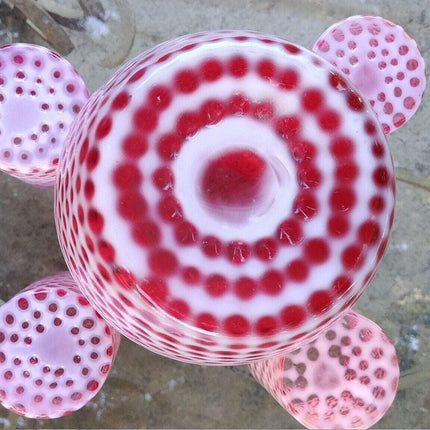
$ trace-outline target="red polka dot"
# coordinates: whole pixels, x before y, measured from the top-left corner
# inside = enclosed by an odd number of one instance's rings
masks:
[[[306,313],[303,307],[296,305],[290,305],[283,308],[281,312],[281,319],[283,326],[289,329],[293,329],[299,326],[305,321],[306,317]]]
[[[112,102],[112,108],[115,110],[121,110],[125,108],[128,104],[130,100],[131,96],[125,91],[122,91],[116,96]]]
[[[316,198],[314,194],[308,191],[304,191],[299,193],[294,202],[293,210],[295,215],[299,218],[306,221],[311,218],[317,213],[318,209],[318,203]]]
[[[364,129],[367,134],[372,135],[376,133],[377,129],[377,128],[374,122],[370,119],[365,122]]]
[[[95,248],[94,245],[93,241],[91,239],[87,234],[85,237],[85,242],[88,248],[91,252],[93,252]]]
[[[158,244],[161,238],[161,234],[157,224],[149,220],[140,220],[134,225],[133,232],[133,237],[136,242],[144,246],[153,246]]]
[[[241,56],[236,56],[232,58],[231,58],[228,63],[228,69],[230,73],[231,74],[235,77],[243,77],[248,71],[248,64],[246,58]]]
[[[301,128],[300,120],[294,116],[284,116],[279,118],[276,122],[275,127],[277,132],[283,137],[290,138],[298,134]]]
[[[302,51],[301,50],[298,46],[297,46],[290,43],[284,43],[283,46],[286,51],[292,54],[296,54]]]
[[[204,62],[203,63],[201,67],[202,75],[204,79],[211,82],[215,81],[221,77],[223,72],[223,67],[221,63],[217,60],[213,59],[209,59]]]
[[[5,320],[7,324],[11,325],[14,323],[15,319],[13,315],[9,314],[7,316],[6,314]],[[38,300],[44,300],[46,297],[46,293],[40,293],[40,292],[35,294],[35,298]]]
[[[140,130],[144,132],[151,132],[157,127],[158,123],[158,116],[156,111],[144,105],[138,108],[134,114],[133,118],[133,122],[136,127]]]
[[[296,259],[287,265],[286,270],[286,274],[288,279],[296,282],[302,282],[306,280],[309,274],[309,267],[305,261],[300,259]]]
[[[182,142],[177,134],[169,134],[162,136],[159,140],[157,144],[157,151],[159,155],[163,160],[168,161],[175,159],[178,155],[181,148]]]
[[[343,264],[345,268],[353,270],[358,269],[361,267],[364,261],[363,248],[360,246],[355,245],[351,245],[345,249],[342,253],[341,259]]]
[[[171,275],[176,271],[178,264],[177,258],[171,251],[163,249],[154,249],[150,254],[148,260],[150,268],[152,269],[154,273],[160,276],[167,276]]]
[[[172,95],[170,89],[162,85],[157,85],[152,88],[149,92],[148,96],[148,100],[152,108],[162,110],[167,108],[170,104],[172,99]]]
[[[273,117],[274,111],[273,105],[268,101],[261,101],[251,106],[252,110],[252,116],[258,120],[264,121],[268,121],[269,120]]]
[[[303,140],[299,140],[293,139],[290,141],[288,141],[288,144],[292,153],[293,158],[299,163],[312,161],[315,157],[317,153],[316,147],[310,142]]]
[[[393,117],[393,122],[394,126],[398,128],[402,126],[406,121],[406,118],[404,114],[400,112],[397,112]]]
[[[359,169],[357,165],[352,161],[348,161],[350,162],[344,162],[336,166],[335,173],[335,177],[339,183],[348,183],[352,182],[357,178],[359,173]]]
[[[197,316],[195,322],[196,326],[202,329],[209,331],[214,331],[217,329],[218,323],[216,319],[212,314],[206,313],[202,313]]]
[[[201,276],[199,271],[197,268],[190,266],[186,267],[182,270],[182,278],[187,284],[192,285],[196,284],[200,282]]]
[[[302,93],[301,100],[303,108],[308,111],[313,112],[317,110],[322,106],[324,99],[322,92],[317,88],[309,88]]]
[[[261,60],[257,65],[257,72],[259,76],[265,79],[272,79],[275,73],[275,67],[272,61],[268,60]]]
[[[329,219],[327,225],[328,231],[332,237],[341,237],[345,235],[349,230],[350,226],[349,225],[349,221],[347,216],[340,214],[335,214],[337,215],[332,215]]]
[[[169,314],[178,319],[182,320],[187,318],[189,314],[190,310],[188,305],[185,301],[177,299],[178,300],[173,300],[169,303],[167,307],[167,312],[168,310]]]
[[[350,91],[347,96],[347,103],[351,110],[356,111],[363,111],[365,106],[362,98],[356,92]]]
[[[194,49],[197,45],[197,43],[192,43],[188,44],[180,48],[180,50],[186,52],[184,51],[188,51]]]
[[[215,99],[212,99],[207,101],[202,105],[201,110],[201,119],[204,124],[211,125],[218,123],[222,119],[225,114],[225,107],[223,103]]]
[[[220,255],[222,251],[222,245],[221,241],[217,238],[213,236],[207,236],[202,239],[201,246],[203,253],[209,257],[216,257]]]
[[[139,284],[139,288],[145,299],[150,298],[158,304],[163,303],[166,299],[168,292],[168,288],[162,279],[149,279]]]
[[[277,324],[277,320],[274,317],[270,316],[265,316],[258,319],[255,326],[255,329],[258,334],[264,336],[268,336],[273,334],[276,332],[278,323]]]
[[[385,201],[383,197],[382,196],[374,195],[369,201],[369,209],[374,213],[380,213],[385,207]]]
[[[330,72],[329,77],[329,82],[331,86],[335,89],[339,91],[344,91],[347,86],[347,85],[344,78],[339,74],[335,72]]]
[[[414,77],[410,79],[410,84],[412,87],[416,87],[420,85],[420,79],[416,77]]]
[[[174,186],[174,177],[172,171],[166,166],[162,166],[154,171],[152,177],[153,183],[160,191],[167,192],[172,190]]]
[[[380,229],[378,223],[370,220],[361,224],[358,231],[358,237],[360,241],[364,244],[370,245],[375,244],[378,240],[380,236]]]
[[[140,193],[132,191],[124,191],[118,199],[117,208],[120,215],[129,220],[137,220],[146,213],[147,209],[147,203],[140,194]]]
[[[101,139],[105,137],[110,133],[112,126],[112,120],[110,116],[105,116],[99,123],[96,130],[96,138]]]
[[[318,118],[318,122],[321,128],[327,132],[331,132],[336,130],[340,127],[341,123],[341,117],[337,111],[326,109],[319,114]]]
[[[99,382],[95,380],[91,380],[87,385],[87,389],[90,391],[95,391],[97,390],[99,386]]]
[[[293,69],[287,69],[280,73],[280,74],[278,78],[278,84],[279,88],[286,90],[292,90],[296,88],[299,83],[299,74]]]
[[[310,262],[320,264],[325,262],[329,258],[330,250],[328,245],[324,239],[311,239],[305,243],[304,248],[305,256]]]
[[[92,148],[88,153],[87,159],[86,161],[86,165],[89,172],[93,171],[95,167],[96,167],[98,163],[100,158],[100,154],[98,149],[96,148]]]
[[[105,261],[109,262],[114,260],[115,256],[115,250],[113,246],[107,242],[103,240],[101,240],[98,245],[98,250],[101,256]]]
[[[257,290],[257,286],[255,281],[253,279],[246,277],[241,277],[235,282],[234,287],[235,294],[242,299],[248,299],[252,297],[256,294]]]
[[[298,167],[298,171],[299,183],[302,188],[307,189],[314,188],[320,185],[322,178],[322,174],[314,164],[310,161],[303,161]]]
[[[338,187],[334,188],[330,195],[330,205],[333,210],[337,211],[344,212],[349,210],[355,205],[356,199],[355,193],[353,189],[348,187]]]
[[[373,179],[374,183],[378,186],[383,187],[387,186],[390,179],[390,175],[386,167],[382,166],[377,168],[376,168],[373,173]]]
[[[228,287],[228,282],[222,275],[214,274],[216,275],[212,275],[207,278],[205,288],[209,295],[216,297],[223,295],[226,291]]]
[[[88,221],[90,228],[93,232],[93,233],[98,234],[102,231],[104,223],[104,221],[103,217],[99,212],[94,209],[90,209],[88,213]]]
[[[142,181],[142,175],[138,167],[133,163],[123,163],[116,168],[113,173],[113,183],[118,187],[122,189],[130,189],[139,187]]]
[[[111,280],[111,278],[108,269],[107,269],[99,263],[98,262],[97,267],[98,269],[100,274],[102,277],[106,282],[110,282]],[[60,322],[61,324],[61,319]]]
[[[177,131],[180,136],[184,137],[188,137],[194,135],[202,126],[202,116],[198,113],[189,112],[185,112],[179,116],[176,126]]]
[[[231,241],[227,246],[226,252],[229,259],[232,263],[237,264],[241,264],[246,261],[250,254],[250,248],[248,244],[244,242],[240,241]]]
[[[192,245],[197,241],[198,237],[198,233],[196,227],[192,224],[186,221],[183,221],[175,226],[175,230],[174,232],[176,241],[181,245]]]
[[[406,64],[407,69],[410,71],[412,71],[418,68],[418,61],[415,59],[409,59]]]
[[[319,315],[323,313],[328,310],[332,303],[331,294],[327,291],[323,290],[319,290],[314,292],[309,298],[307,303],[307,307],[310,313],[315,315]]]
[[[394,108],[392,103],[388,102],[384,104],[383,111],[384,113],[389,115],[392,114]]]
[[[250,104],[248,98],[244,96],[239,94],[234,94],[231,98],[228,103],[228,112],[232,114],[239,114],[243,115],[249,112],[250,108]]]
[[[268,261],[274,258],[277,252],[277,244],[275,240],[268,238],[264,239],[261,239],[257,241],[254,247],[254,253],[257,257],[263,261]]]
[[[87,180],[85,183],[84,188],[84,193],[85,197],[87,200],[91,200],[93,197],[95,192],[95,188],[94,184],[91,180]]]
[[[116,281],[122,288],[129,289],[134,288],[137,284],[136,280],[132,273],[129,272],[125,269],[120,267],[116,267],[114,270],[113,274]]]
[[[146,153],[148,146],[147,140],[144,134],[140,133],[136,133],[127,136],[122,143],[122,148],[126,155],[130,156],[130,157],[134,158],[140,157]]]
[[[377,140],[373,142],[372,147],[372,152],[377,158],[384,156],[385,152],[385,148],[383,143],[381,141]]]
[[[21,55],[16,55],[13,57],[13,61],[17,64],[22,64],[24,61],[24,57]],[[4,45],[3,48],[5,47]]]
[[[342,136],[333,139],[330,144],[330,150],[333,156],[337,158],[344,158],[349,157],[353,153],[354,147],[354,142],[350,138]]]
[[[237,336],[241,336],[245,335],[249,332],[250,328],[250,324],[246,318],[240,315],[233,315],[227,318],[226,318],[223,325],[226,332],[230,335]]]
[[[161,199],[158,205],[158,212],[162,218],[166,221],[174,223],[179,221],[183,218],[183,214],[181,206],[179,202],[175,197],[171,195],[167,195]]]
[[[351,287],[352,283],[351,279],[346,276],[341,275],[343,276],[340,276],[334,280],[331,286],[332,291],[335,295],[340,296],[344,295],[349,289]]]
[[[132,83],[137,81],[141,79],[146,72],[146,68],[143,68],[137,71],[129,78],[128,82]]]
[[[261,287],[264,292],[270,295],[275,295],[279,294],[282,290],[284,285],[282,274],[274,270],[272,270],[267,272],[262,276],[261,281]]]
[[[25,310],[27,309],[29,305],[28,300],[22,297],[18,299],[18,307],[23,310]]]
[[[187,93],[191,93],[197,89],[199,83],[197,74],[191,70],[185,70],[178,73],[175,77],[175,86],[180,92]]]

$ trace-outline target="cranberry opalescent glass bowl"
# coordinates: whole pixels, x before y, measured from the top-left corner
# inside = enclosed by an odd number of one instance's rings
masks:
[[[62,251],[73,275],[93,305],[105,319],[127,337],[153,351],[183,361],[208,364],[236,364],[252,362],[294,348],[311,339],[357,300],[371,279],[386,247],[393,217],[394,195],[393,165],[383,131],[369,104],[338,70],[316,54],[274,36],[242,31],[218,31],[185,36],[155,47],[125,64],[91,97],[74,122],[60,161],[56,187],[55,217]]]

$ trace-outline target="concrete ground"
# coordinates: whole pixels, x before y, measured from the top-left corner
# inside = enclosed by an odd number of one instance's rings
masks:
[[[133,15],[126,10],[124,1],[102,1],[112,13],[106,28],[94,22],[85,32],[67,31],[77,48],[67,57],[82,75],[91,90],[96,89],[121,62],[158,43],[179,35],[203,30],[224,28],[256,30],[274,34],[308,47],[328,26],[348,16],[359,14],[380,15],[403,26],[417,42],[426,61],[430,65],[430,0],[355,1],[232,0],[129,0]],[[382,326],[394,342],[399,355],[402,374],[399,392],[393,406],[376,428],[429,428],[430,424],[430,251],[428,230],[430,210],[430,102],[427,96],[411,122],[388,137],[397,171],[397,199],[396,216],[390,245],[374,280],[355,308]],[[241,368],[236,372],[223,368],[202,367],[179,363],[155,355],[124,339],[113,370],[102,390],[89,405],[68,417],[50,421],[17,420],[4,409],[0,409],[0,427],[40,428],[301,428],[299,424],[293,419]],[[7,300],[28,284],[45,275],[66,268],[57,243],[52,210],[53,190],[33,188],[1,172],[0,177],[0,299]]]

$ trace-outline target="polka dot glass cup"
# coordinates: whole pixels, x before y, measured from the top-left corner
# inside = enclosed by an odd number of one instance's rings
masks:
[[[41,186],[53,186],[61,150],[72,122],[88,98],[88,93],[85,85],[76,70],[63,58],[56,53],[40,46],[20,43],[0,47],[0,170],[31,184]]]
[[[375,323],[354,312],[348,312],[345,316],[333,324],[314,341],[290,353],[249,365],[250,371],[260,384],[267,389],[282,406],[307,428],[369,428],[382,418],[394,400],[399,382],[399,367],[397,355],[390,339]]]
[[[108,375],[120,343],[120,335],[103,321],[79,290],[68,272],[61,272],[42,279],[32,284],[0,307],[0,404],[18,414],[31,418],[55,418],[64,416],[82,407],[96,395]]]
[[[236,364],[252,362],[292,348],[314,336],[357,300],[373,275],[385,249],[393,220],[394,192],[393,165],[382,128],[369,104],[336,68],[312,52],[274,36],[242,31],[218,31],[185,36],[155,47],[125,64],[93,95],[75,120],[60,162],[56,191],[55,216],[61,247],[68,266],[99,313],[127,337],[157,353],[188,362],[212,364]]]
[[[335,24],[325,31],[313,45],[312,50],[329,61],[345,74],[360,90],[369,101],[383,127],[383,131],[387,134],[399,128],[409,120],[419,107],[424,93],[426,82],[425,64],[415,41],[407,35],[403,28],[381,17],[369,16],[354,16]]]

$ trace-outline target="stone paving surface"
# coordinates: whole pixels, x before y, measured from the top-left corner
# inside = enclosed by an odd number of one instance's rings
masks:
[[[390,411],[375,427],[380,428],[429,428],[430,424],[430,251],[428,227],[430,211],[430,102],[427,96],[416,114],[407,125],[388,137],[397,173],[397,195],[396,216],[389,248],[372,283],[354,309],[378,323],[394,341],[399,355],[402,375],[398,395]],[[358,14],[379,15],[403,26],[416,41],[426,61],[430,65],[430,0],[415,1],[393,0],[354,1],[235,0],[202,1],[184,0],[129,0],[133,15],[128,14],[123,1],[105,0],[111,15],[109,26],[89,25],[86,32],[67,31],[77,48],[67,57],[81,74],[93,92],[121,62],[156,44],[182,34],[211,29],[246,29],[272,33],[308,47],[328,26],[346,17]],[[99,394],[85,408],[66,418],[44,422],[15,418],[4,409],[0,409],[0,427],[40,428],[300,428],[299,424],[293,419],[240,367],[234,371],[223,368],[193,366],[172,361],[155,355],[124,339],[113,371]],[[0,172],[0,299],[7,300],[31,282],[53,272],[66,269],[57,242],[52,210],[53,190],[33,188]],[[135,34],[130,53],[125,50],[133,36],[133,18],[135,18]]]

